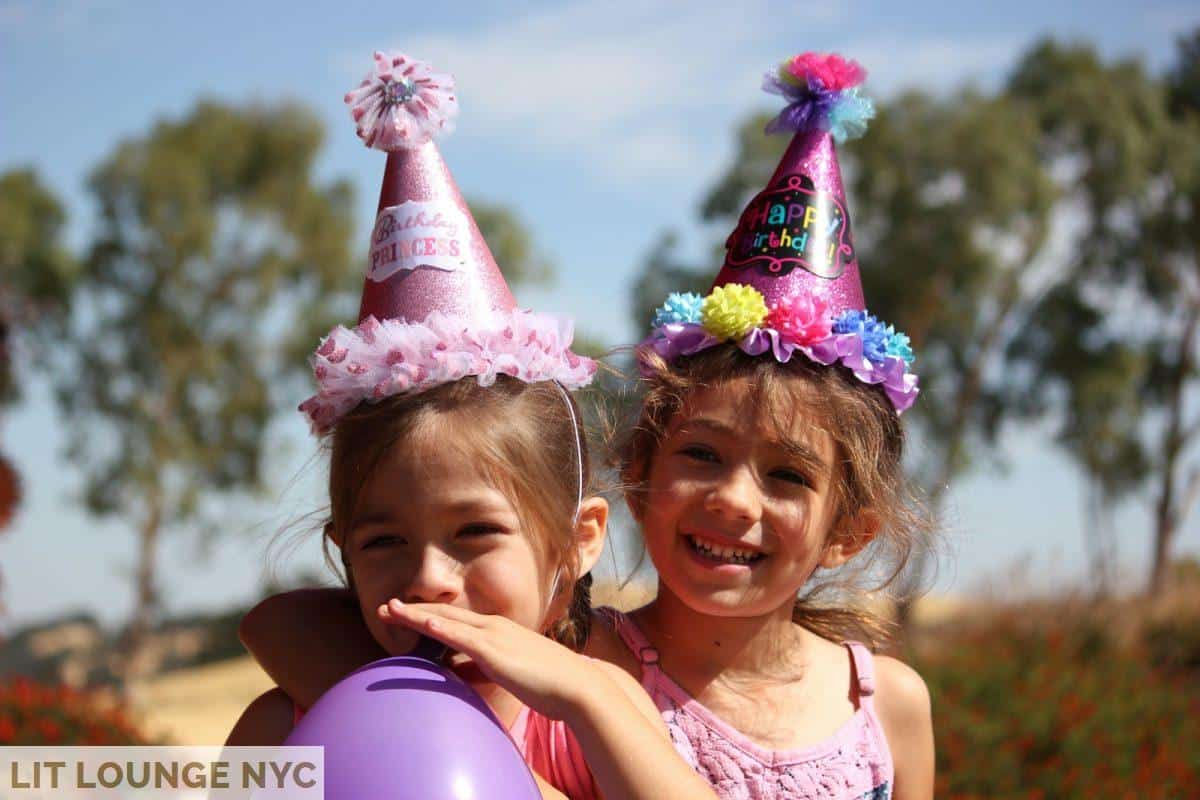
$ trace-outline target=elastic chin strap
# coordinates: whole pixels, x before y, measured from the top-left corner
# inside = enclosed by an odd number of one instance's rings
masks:
[[[577,464],[577,503],[575,512],[573,516],[573,525],[578,522],[583,496],[583,464],[581,427],[575,413],[574,407],[566,390],[561,384],[555,381],[554,385],[558,390],[563,399],[572,422],[572,426],[576,446]]]
[[[576,446],[577,502],[575,511],[572,519],[572,528],[578,523],[581,510],[584,487],[582,441],[581,426],[575,413],[574,406],[565,388],[559,382],[553,381],[554,385],[558,390],[568,411],[572,424]],[[548,597],[550,603],[554,602],[561,578],[561,567],[555,573]]]

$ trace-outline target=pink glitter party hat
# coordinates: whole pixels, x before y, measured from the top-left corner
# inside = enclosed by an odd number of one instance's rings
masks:
[[[914,359],[907,337],[867,313],[835,143],[861,135],[874,112],[872,104],[857,91],[866,73],[857,63],[831,54],[803,53],[765,75],[764,90],[786,97],[788,104],[767,126],[767,132],[793,132],[792,140],[766,188],[750,201],[726,242],[726,257],[708,296],[674,293],[656,312],[653,332],[642,342],[643,352],[653,351],[669,361],[731,340],[750,355],[770,353],[782,363],[798,352],[821,364],[841,363],[864,382],[882,385],[898,413],[910,407],[918,392],[917,377],[907,370]]]
[[[375,53],[375,67],[345,99],[365,145],[388,152],[357,327],[333,329],[311,359],[320,390],[300,406],[317,434],[325,433],[358,403],[428,388],[473,375],[486,387],[501,373],[530,382],[553,380],[573,390],[589,383],[596,363],[570,352],[574,326],[568,318],[519,309],[433,139],[453,130],[458,108],[453,78],[400,53]]]

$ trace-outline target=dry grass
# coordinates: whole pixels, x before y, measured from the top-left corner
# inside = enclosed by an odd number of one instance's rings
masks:
[[[274,684],[250,657],[246,656],[192,669],[174,671],[149,681],[134,690],[131,698],[137,720],[148,735],[181,744],[222,744],[243,710],[256,697]]]

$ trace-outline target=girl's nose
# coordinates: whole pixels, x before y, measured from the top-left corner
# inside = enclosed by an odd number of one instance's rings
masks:
[[[729,519],[753,523],[759,520],[762,510],[762,501],[760,488],[751,470],[745,467],[734,467],[725,472],[705,497],[705,509]]]
[[[430,602],[451,603],[461,594],[461,572],[458,564],[446,554],[432,547],[426,547],[421,551],[420,560],[403,597],[405,602]]]

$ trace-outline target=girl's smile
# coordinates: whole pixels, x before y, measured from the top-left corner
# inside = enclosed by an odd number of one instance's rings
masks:
[[[751,616],[768,613],[793,602],[797,593],[820,564],[834,512],[832,488],[835,446],[830,435],[814,428],[801,412],[783,431],[763,431],[745,407],[746,387],[734,381],[715,389],[698,391],[669,428],[650,465],[642,523],[648,550],[659,570],[662,586],[698,611],[719,615]]]

